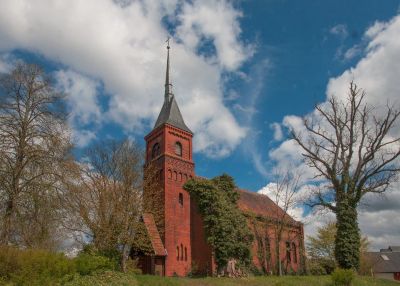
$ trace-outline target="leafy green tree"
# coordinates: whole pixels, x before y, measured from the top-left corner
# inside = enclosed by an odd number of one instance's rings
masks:
[[[249,266],[250,262],[250,249],[253,239],[253,237],[247,225],[246,219],[236,205],[239,195],[235,189],[235,185],[232,177],[225,174],[210,180],[197,178],[190,180],[184,185],[184,189],[189,192],[191,196],[196,202],[203,218],[207,240],[213,250],[219,272],[226,266],[229,260],[234,259],[239,262],[239,266]]]
[[[337,231],[336,222],[329,222],[324,225],[318,228],[317,231],[316,236],[308,236],[307,249],[307,253],[312,264],[323,268],[328,275],[333,272],[336,266],[335,255],[335,242]],[[360,241],[360,247],[359,251],[361,259],[361,265],[364,268],[368,268],[368,263],[365,253],[368,251],[369,243],[367,236],[363,236]]]
[[[307,245],[307,252],[310,259],[324,269],[327,274],[330,274],[335,268],[335,257],[334,252],[335,244],[336,226],[336,222],[329,222],[321,227],[317,229],[317,233],[315,237],[309,235]]]

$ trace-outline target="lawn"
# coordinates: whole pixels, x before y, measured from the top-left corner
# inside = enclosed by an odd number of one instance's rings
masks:
[[[329,276],[289,276],[280,278],[278,277],[253,277],[240,279],[220,278],[213,278],[209,277],[205,278],[163,278],[154,276],[142,275],[134,275],[111,272],[108,272],[93,276],[87,276],[75,279],[66,285],[72,286],[101,285],[144,286],[234,286],[238,285],[253,286],[319,286],[331,286],[331,281]],[[352,286],[399,286],[400,283],[378,279],[374,279],[365,277],[357,277]]]

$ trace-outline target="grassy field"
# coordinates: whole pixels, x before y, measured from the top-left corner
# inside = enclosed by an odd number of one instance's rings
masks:
[[[162,278],[154,276],[124,274],[112,272],[108,272],[94,276],[89,276],[78,278],[66,284],[70,286],[108,285],[137,286],[232,286],[240,286],[238,285],[252,286],[331,286],[330,276],[291,276],[279,278],[280,277],[255,277],[239,279],[219,278]],[[352,284],[355,286],[399,286],[400,283],[377,279],[362,277],[357,277],[356,281]]]

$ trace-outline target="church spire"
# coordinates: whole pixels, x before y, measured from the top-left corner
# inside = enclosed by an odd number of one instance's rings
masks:
[[[170,82],[170,75],[169,77],[170,71],[170,53],[169,55],[170,49],[170,44],[169,42],[170,40],[169,36],[166,42],[167,42],[167,63],[166,70],[165,89],[165,102],[168,104],[173,95],[172,92],[172,85]]]
[[[175,98],[172,92],[172,85],[170,82],[170,62],[169,55],[170,47],[169,43],[170,37],[167,41],[167,62],[165,84],[165,99],[159,115],[155,124],[154,129],[155,129],[164,124],[168,124],[181,129],[192,134],[194,134],[190,130],[186,125],[184,121]]]

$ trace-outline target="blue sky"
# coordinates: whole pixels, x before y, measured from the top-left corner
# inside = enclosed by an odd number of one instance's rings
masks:
[[[342,94],[351,78],[367,89],[371,103],[398,98],[399,88],[394,83],[399,75],[400,47],[399,1],[282,1],[188,1],[176,0],[154,1],[105,0],[71,1],[25,1],[0,0],[0,71],[7,72],[18,59],[38,63],[54,76],[57,87],[68,95],[69,120],[76,146],[76,154],[97,140],[128,136],[143,145],[143,137],[151,130],[162,104],[166,55],[165,42],[168,35],[172,36],[171,64],[174,92],[187,124],[194,131],[196,174],[210,178],[225,172],[233,176],[240,187],[256,192],[272,183],[270,175],[277,166],[285,166],[285,162],[299,160],[298,152],[287,138],[287,127],[292,127],[300,117],[312,112],[316,103],[325,101],[327,94]],[[375,247],[399,243],[400,233],[387,229],[384,236],[378,225],[370,226],[367,222],[379,217],[381,224],[387,224],[393,215],[399,215],[399,205],[390,206],[372,197],[369,203],[377,207],[365,210],[365,219],[360,221],[362,230],[372,238]],[[389,199],[400,202],[398,193],[389,195]],[[309,222],[309,232],[313,232],[318,223]],[[298,219],[306,219],[307,213],[300,214]]]

